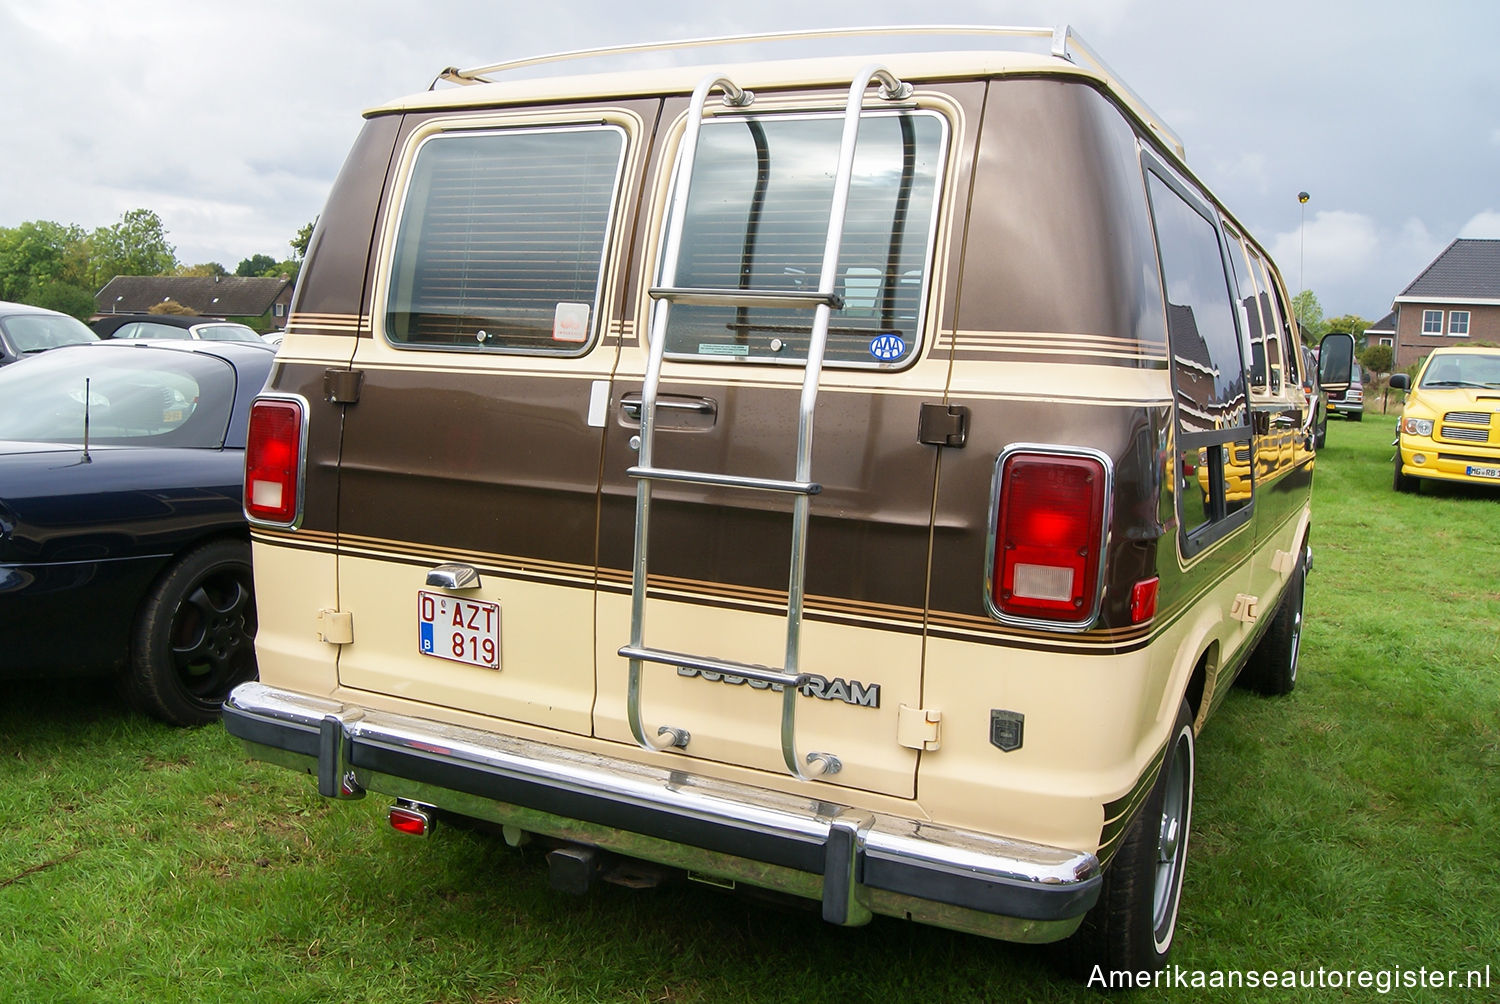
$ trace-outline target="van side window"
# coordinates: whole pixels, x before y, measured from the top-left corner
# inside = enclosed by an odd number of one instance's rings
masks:
[[[1175,396],[1179,512],[1184,552],[1191,554],[1242,520],[1230,518],[1247,511],[1250,500],[1250,438],[1245,370],[1234,315],[1235,309],[1216,225],[1153,171],[1147,174],[1165,297]]]
[[[1226,224],[1225,233],[1228,245],[1228,256],[1234,274],[1241,324],[1248,340],[1251,353],[1251,386],[1253,391],[1264,391],[1268,384],[1267,330],[1257,295],[1256,285],[1246,261],[1246,249],[1240,236]]]
[[[1289,322],[1289,315],[1266,261],[1251,253],[1261,279],[1262,312],[1267,319],[1268,331],[1275,333],[1269,337],[1278,337],[1282,344],[1282,352],[1285,368],[1284,385],[1289,388],[1297,384],[1301,378],[1300,347]]]
[[[843,116],[819,115],[721,116],[703,124],[693,173],[676,281],[681,287],[790,291],[816,291],[830,216]],[[898,366],[909,360],[919,344],[935,222],[935,199],[946,140],[946,122],[934,113],[867,114],[861,122],[835,286],[845,305],[831,316],[825,360],[848,365]],[[673,306],[665,352],[679,358],[790,362],[805,358],[813,317],[811,310],[683,304]]]
[[[444,133],[425,140],[416,154],[398,224],[386,312],[386,337],[397,346],[507,352],[576,354],[586,350],[597,328],[604,259],[625,148],[624,131],[610,126]]]

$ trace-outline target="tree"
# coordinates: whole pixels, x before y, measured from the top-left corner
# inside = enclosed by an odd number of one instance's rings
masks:
[[[145,209],[134,209],[123,214],[118,224],[95,229],[88,238],[90,285],[97,290],[116,275],[168,275],[177,265],[174,247],[168,242],[162,222],[155,212]]]
[[[167,314],[174,315],[198,315],[197,311],[174,300],[167,299],[148,308],[148,313],[159,315]]]
[[[214,261],[193,265],[182,265],[177,268],[174,274],[180,276],[227,276],[230,272],[220,263]]]
[[[316,218],[298,229],[295,237],[288,242],[294,253],[294,260],[300,261],[305,258],[315,225],[317,221]]]
[[[33,305],[65,313],[83,321],[89,320],[96,313],[96,304],[93,294],[85,287],[69,283],[51,282],[36,289],[26,301]]]
[[[235,276],[248,277],[263,276],[267,269],[274,268],[277,262],[267,254],[258,253],[241,261],[235,271]]]
[[[80,227],[42,220],[24,222],[14,228],[0,228],[0,299],[32,303],[49,285],[58,284],[82,288],[89,285],[86,236]]]
[[[1360,358],[1361,363],[1368,369],[1377,375],[1391,372],[1394,364],[1394,354],[1391,346],[1382,344],[1376,344],[1368,347]]]
[[[1365,319],[1353,314],[1347,314],[1327,320],[1327,331],[1335,331],[1349,333],[1359,339],[1370,326],[1370,322]]]
[[[287,260],[275,263],[260,274],[266,277],[279,278],[284,277],[295,282],[298,276],[302,262],[294,260]]]
[[[1302,290],[1293,299],[1293,313],[1311,342],[1317,342],[1328,330],[1327,324],[1324,320],[1323,310],[1312,290]]]

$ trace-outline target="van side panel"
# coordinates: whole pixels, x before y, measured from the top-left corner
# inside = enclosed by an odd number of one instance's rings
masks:
[[[1099,838],[1103,804],[1130,789],[1161,746],[1161,697],[1170,667],[1147,651],[1158,631],[1130,621],[1131,586],[1175,564],[1172,530],[1157,513],[1172,405],[1164,315],[1135,133],[1116,107],[1085,82],[1009,79],[990,83],[962,276],[962,298],[951,339],[953,375],[948,404],[971,409],[969,440],[962,449],[943,449],[938,494],[924,703],[943,712],[943,749],[922,759],[917,797],[959,825],[983,826],[1082,848]],[[992,494],[1000,451],[1018,443],[1093,450],[1109,459],[1113,480],[1100,613],[1091,629],[1080,632],[999,623],[985,607],[987,541],[993,525]],[[1024,716],[1020,746],[1007,752],[992,741],[992,716]]]
[[[252,527],[252,546],[260,618],[256,641],[261,680],[323,695],[336,688],[337,646],[318,640],[318,611],[339,609],[339,597],[334,543],[338,529],[338,481],[344,405],[331,401],[324,381],[328,372],[347,370],[360,334],[366,329],[368,257],[381,214],[382,194],[400,119],[388,117],[369,120],[360,133],[319,216],[292,302],[284,337],[265,392],[299,397],[308,409],[302,516],[296,528]]]

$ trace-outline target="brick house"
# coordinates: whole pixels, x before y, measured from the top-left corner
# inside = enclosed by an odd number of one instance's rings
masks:
[[[1397,311],[1393,310],[1363,331],[1361,349],[1376,345],[1394,346],[1394,342],[1396,334]]]
[[[1397,370],[1419,361],[1434,348],[1469,343],[1500,345],[1500,239],[1471,239],[1457,238],[1414,280],[1395,299],[1395,353]]]
[[[142,313],[169,299],[193,310],[204,317],[246,319],[248,323],[258,320],[263,323],[251,325],[272,330],[284,329],[294,284],[290,279],[229,276],[116,276],[95,295],[96,314]]]

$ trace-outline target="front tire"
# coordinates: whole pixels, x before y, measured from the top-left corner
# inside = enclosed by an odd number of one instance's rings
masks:
[[[241,541],[223,540],[204,545],[186,554],[157,581],[146,598],[134,634],[130,664],[124,683],[133,704],[155,717],[178,726],[198,726],[217,720],[230,689],[257,676],[254,646],[256,623],[249,545]]]
[[[1191,821],[1195,766],[1195,744],[1191,706],[1184,700],[1180,706],[1157,781],[1105,873],[1099,900],[1072,939],[1074,971],[1088,975],[1098,967],[1106,971],[1159,971],[1165,966],[1177,923]]]
[[[1393,488],[1397,493],[1419,493],[1418,479],[1404,474],[1402,470],[1402,459],[1399,449],[1394,459]]]
[[[1238,680],[1255,692],[1270,696],[1281,696],[1290,693],[1295,688],[1300,652],[1300,639],[1303,616],[1306,572],[1306,552],[1304,548],[1294,567],[1280,606],[1270,627],[1249,658]]]

